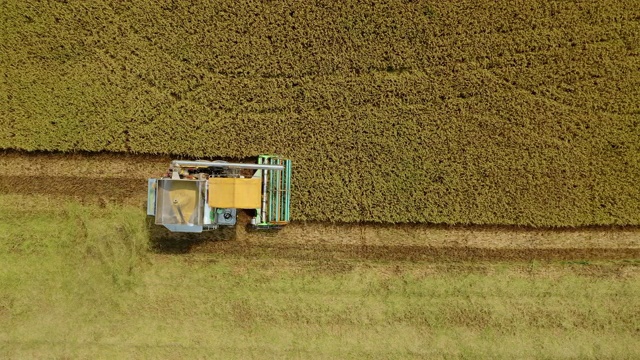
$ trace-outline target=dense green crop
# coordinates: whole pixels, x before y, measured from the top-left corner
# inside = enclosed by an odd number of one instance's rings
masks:
[[[295,160],[294,216],[303,220],[461,223],[557,226],[596,224],[640,224],[640,7],[636,1],[498,1],[427,2],[423,1],[230,1],[208,2],[175,1],[3,2],[0,62],[3,73],[0,115],[0,147],[30,150],[78,150],[173,154],[197,157],[244,157],[277,152]]]

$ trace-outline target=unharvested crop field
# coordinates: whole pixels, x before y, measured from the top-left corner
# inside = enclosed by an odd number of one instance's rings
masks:
[[[1,64],[0,148],[31,150],[174,154],[196,157],[246,158],[263,153],[280,153],[295,160],[294,207],[300,220],[322,221],[524,225],[543,226],[640,225],[640,204],[640,7],[636,0],[542,1],[316,1],[219,1],[215,2],[151,1],[10,1],[2,2]]]

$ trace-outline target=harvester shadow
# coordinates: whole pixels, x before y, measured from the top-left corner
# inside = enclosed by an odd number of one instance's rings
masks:
[[[236,239],[236,232],[233,227],[227,228],[223,228],[213,231],[198,233],[181,233],[171,232],[163,226],[154,224],[154,217],[148,216],[146,222],[149,234],[150,250],[157,253],[170,254],[185,254],[190,252],[192,248],[208,242],[228,241],[232,241]]]

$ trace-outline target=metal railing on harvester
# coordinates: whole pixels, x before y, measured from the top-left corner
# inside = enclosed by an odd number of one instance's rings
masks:
[[[264,228],[273,227],[277,227],[289,223],[290,219],[291,185],[291,161],[275,155],[261,155],[258,159],[258,164],[273,165],[280,165],[284,166],[284,170],[263,170],[262,176],[263,188],[263,199],[261,212],[259,215],[260,220],[255,226]]]

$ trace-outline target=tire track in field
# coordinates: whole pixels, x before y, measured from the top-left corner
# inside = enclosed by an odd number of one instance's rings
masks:
[[[209,241],[197,242],[193,241],[171,242],[154,242],[153,247],[157,252],[180,253],[211,254],[238,257],[250,259],[271,258],[318,261],[355,260],[426,262],[491,261],[511,262],[550,261],[613,260],[640,259],[640,248],[561,248],[551,249],[529,248],[490,248],[385,245],[313,244],[263,244],[238,241]]]

